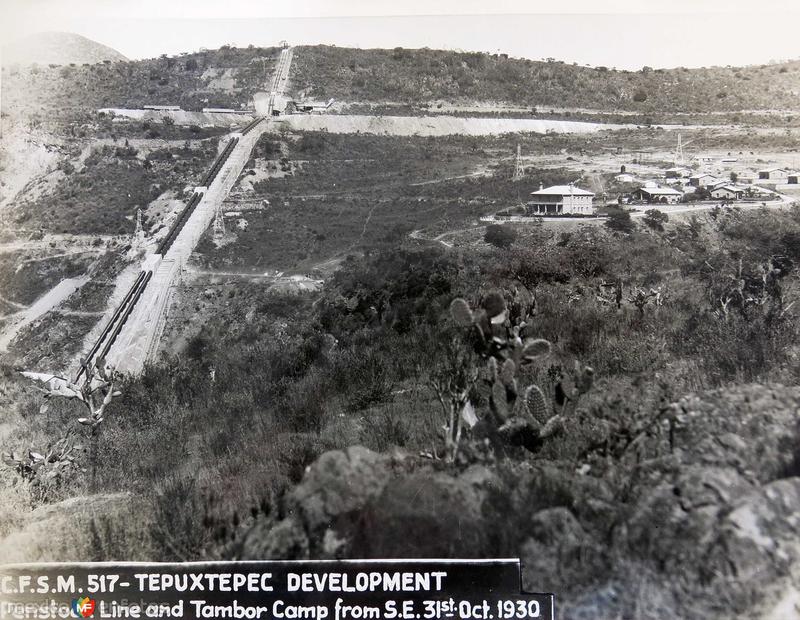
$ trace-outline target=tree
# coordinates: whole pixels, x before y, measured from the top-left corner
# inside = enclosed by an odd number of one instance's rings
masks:
[[[711,193],[709,189],[704,186],[695,188],[694,194],[697,200],[711,200]]]
[[[635,229],[635,225],[631,217],[629,212],[622,209],[615,209],[617,208],[609,210],[607,219],[605,224],[609,229],[627,234],[632,233]]]
[[[738,174],[735,172],[733,170],[730,174],[730,180],[734,183],[736,183],[738,180]]]
[[[650,209],[645,212],[643,220],[644,224],[649,228],[653,230],[660,231],[664,231],[664,224],[668,222],[669,218],[667,214],[657,209]]]
[[[642,102],[646,101],[648,97],[647,93],[643,90],[638,90],[633,96],[633,101],[638,102]]]
[[[499,248],[507,248],[511,246],[517,238],[517,234],[515,230],[508,226],[497,224],[492,224],[487,226],[484,238],[484,241],[493,245]]]

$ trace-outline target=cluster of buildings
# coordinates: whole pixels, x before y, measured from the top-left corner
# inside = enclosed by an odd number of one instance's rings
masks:
[[[662,182],[647,181],[631,194],[630,201],[652,204],[675,204],[696,195],[701,188],[706,191],[701,192],[712,199],[727,202],[750,199],[755,200],[768,200],[777,197],[776,187],[787,185],[797,185],[800,178],[800,173],[778,167],[761,170],[755,173],[747,171],[734,173],[725,178],[706,172],[698,172],[682,167],[674,167],[666,170]],[[621,183],[630,183],[634,180],[631,174],[616,175],[615,180]]]
[[[325,102],[309,100],[296,100],[291,98],[276,94],[273,99],[272,114],[276,116],[296,114],[322,114],[329,111],[335,100],[332,98]]]
[[[800,185],[800,173],[779,167],[760,170],[756,173],[746,172],[738,173],[727,178],[722,178],[706,172],[698,172],[682,167],[673,167],[665,171],[663,180],[657,181],[645,181],[623,201],[630,203],[659,204],[675,204],[685,201],[690,194],[696,194],[699,188],[703,188],[705,197],[727,203],[742,200],[772,200],[778,195],[774,187],[786,185]],[[532,192],[525,206],[526,215],[535,216],[569,215],[584,216],[595,214],[594,193],[571,183],[544,188],[541,184],[539,190]],[[618,183],[635,183],[635,176],[624,172],[614,177]]]

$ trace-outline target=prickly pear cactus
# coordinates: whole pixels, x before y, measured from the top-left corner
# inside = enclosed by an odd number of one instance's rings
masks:
[[[536,303],[528,291],[518,289],[506,295],[495,289],[484,296],[478,308],[473,310],[467,301],[461,298],[454,299],[450,307],[451,315],[457,326],[473,330],[476,335],[476,352],[487,360],[483,377],[489,388],[489,405],[499,432],[512,441],[533,449],[541,444],[541,440],[560,431],[568,403],[574,404],[581,395],[589,391],[593,381],[593,370],[576,362],[573,372],[562,376],[556,388],[556,406],[561,406],[558,412],[550,404],[544,390],[539,385],[529,385],[523,388],[519,384],[519,373],[528,365],[551,354],[552,345],[548,340],[530,336],[532,313]]]
[[[525,396],[525,404],[527,411],[540,425],[544,426],[552,415],[552,413],[546,397],[541,388],[537,385],[531,385],[526,389]]]

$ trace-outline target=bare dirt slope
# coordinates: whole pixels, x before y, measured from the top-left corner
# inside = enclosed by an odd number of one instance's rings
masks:
[[[438,116],[430,117],[373,116],[339,115],[291,115],[281,120],[280,124],[296,130],[313,131],[328,131],[334,133],[366,133],[382,135],[419,136],[469,135],[474,136],[521,132],[544,133],[590,133],[608,129],[624,129],[625,125],[602,124],[585,122],[530,119],[472,118]]]

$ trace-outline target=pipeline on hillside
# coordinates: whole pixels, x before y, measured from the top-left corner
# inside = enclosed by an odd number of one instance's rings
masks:
[[[138,276],[132,287],[128,290],[125,296],[104,328],[99,337],[92,347],[86,358],[86,365],[90,364],[92,360],[102,344],[102,343],[112,329],[119,318],[138,289],[141,283],[146,278],[146,272],[142,271]],[[75,384],[79,381],[86,369],[85,365],[82,363],[81,368],[77,374],[75,380]]]
[[[124,326],[148,283],[152,277],[153,271],[148,271],[136,290],[133,297],[129,302],[125,310],[116,326],[106,342],[100,355],[101,359],[105,358],[116,339]]]
[[[167,234],[162,240],[158,246],[155,253],[163,256],[170,248],[188,219],[202,198],[202,194],[195,192],[189,202],[179,215],[170,228]]]
[[[90,350],[75,378],[75,384],[83,376],[102,346],[102,350],[99,355],[100,359],[105,358],[116,340],[153,275],[153,270],[142,270],[133,285],[128,291]],[[164,255],[169,250],[185,224],[203,197],[203,193],[195,192],[164,238],[159,244],[156,250],[156,254]],[[204,178],[203,184],[206,188],[213,182],[238,142],[238,138],[232,138],[218,157]],[[245,128],[246,132],[252,130],[262,119],[256,119]]]
[[[254,120],[241,130],[241,134],[244,135],[248,134],[251,130],[255,128],[263,119],[263,117],[261,117]]]
[[[214,180],[222,167],[238,142],[238,138],[234,137],[228,143],[224,150],[217,158],[212,167],[205,177],[204,177],[202,185],[208,187]]]

